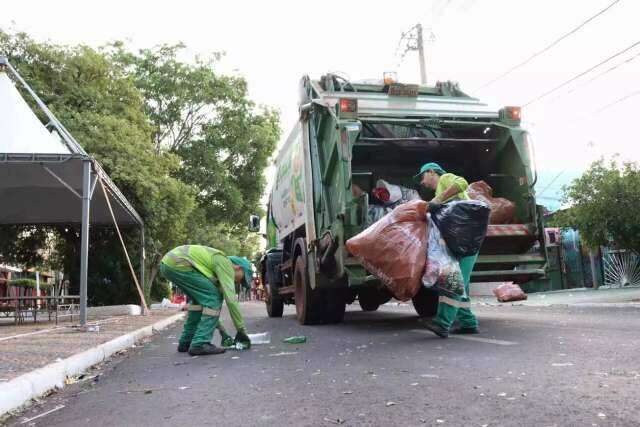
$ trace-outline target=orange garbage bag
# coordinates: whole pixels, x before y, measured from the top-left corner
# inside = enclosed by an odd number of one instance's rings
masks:
[[[514,223],[515,203],[505,198],[493,198],[493,189],[484,181],[478,181],[468,185],[467,193],[472,200],[478,200],[484,202],[490,207],[491,211],[489,219],[489,224],[510,224]]]
[[[398,300],[405,301],[410,299],[417,294],[422,285],[421,280],[425,264],[427,244],[427,224],[426,220],[427,202],[420,200],[414,200],[399,206],[366,229],[346,242],[347,250],[364,265],[367,270],[378,277]]]
[[[500,285],[493,290],[494,295],[496,296],[499,302],[507,302],[525,300],[528,298],[528,295],[521,289],[519,285],[511,283],[505,283]]]

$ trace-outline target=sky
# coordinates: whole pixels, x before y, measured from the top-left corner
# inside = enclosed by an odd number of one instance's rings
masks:
[[[277,108],[281,113],[284,136],[297,120],[298,82],[305,73],[317,78],[325,72],[340,72],[352,79],[380,79],[384,71],[397,71],[400,82],[415,83],[419,81],[418,56],[411,51],[402,59],[396,53],[401,34],[420,22],[425,29],[428,83],[449,80],[458,82],[464,91],[495,106],[524,105],[523,122],[533,136],[540,179],[538,191],[545,190],[541,197],[556,199],[559,188],[599,156],[619,153],[623,159],[640,160],[640,134],[633,126],[640,110],[640,95],[615,103],[622,98],[640,90],[640,56],[640,44],[572,83],[537,102],[530,101],[640,40],[640,28],[637,24],[640,8],[638,0],[620,0],[606,12],[539,57],[489,86],[483,86],[609,5],[614,0],[489,0],[355,1],[293,2],[236,0],[232,1],[131,1],[113,0],[106,2],[56,0],[54,8],[49,1],[23,0],[5,4],[0,18],[0,28],[25,31],[35,38],[63,44],[83,44],[98,46],[114,40],[125,40],[134,48],[149,47],[160,44],[182,42],[189,46],[184,59],[224,51],[226,55],[217,66],[219,72],[242,75],[248,80],[250,97],[257,103]],[[618,68],[590,81],[595,76],[619,64]]]

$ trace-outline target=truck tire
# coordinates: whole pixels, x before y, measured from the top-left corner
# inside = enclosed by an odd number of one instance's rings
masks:
[[[412,299],[413,304],[416,311],[420,317],[433,317],[437,314],[439,295],[437,291],[432,289],[421,287],[420,291]]]
[[[300,324],[305,325],[314,325],[323,323],[323,313],[325,306],[323,299],[323,295],[317,290],[311,289],[308,278],[308,272],[306,266],[305,261],[303,256],[298,256],[295,261],[293,279],[293,284],[295,288],[295,294],[296,316]]]
[[[346,307],[346,292],[342,289],[328,289],[324,291],[325,295],[325,309],[324,318],[325,322],[330,324],[341,323],[344,318]]]
[[[391,294],[387,291],[383,289],[368,288],[361,290],[358,294],[358,298],[360,306],[363,311],[376,311],[379,307],[381,305],[387,302],[392,298]]]
[[[272,288],[270,284],[266,283],[266,296],[265,301],[267,312],[269,317],[273,318],[282,317],[283,313],[284,306],[284,302],[281,296],[277,294],[277,290]]]

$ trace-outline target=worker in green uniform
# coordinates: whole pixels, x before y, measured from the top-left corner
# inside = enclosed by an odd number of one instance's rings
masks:
[[[464,282],[465,295],[455,297],[440,295],[439,300],[437,314],[433,319],[422,319],[425,327],[442,338],[447,338],[451,327],[456,320],[460,326],[450,332],[456,334],[475,334],[479,332],[477,319],[470,309],[469,291],[471,274],[478,255],[474,255],[460,258],[459,263]],[[434,208],[440,204],[456,200],[468,200],[469,198],[466,192],[469,183],[463,178],[451,173],[447,173],[439,164],[431,162],[423,165],[414,179],[426,188],[435,191],[435,196],[430,202],[430,208]]]
[[[236,283],[249,287],[253,273],[251,264],[246,258],[233,256],[227,257],[222,251],[209,247],[198,245],[182,245],[168,252],[161,260],[161,274],[185,292],[189,299],[188,314],[178,346],[178,352],[188,352],[192,355],[204,355],[224,353],[224,348],[219,348],[211,343],[214,331],[219,324],[219,317],[223,299],[226,303],[237,332],[234,343],[240,343],[247,348],[251,345],[245,329],[235,289]],[[219,330],[223,338],[223,345],[229,344],[229,336],[220,324]]]

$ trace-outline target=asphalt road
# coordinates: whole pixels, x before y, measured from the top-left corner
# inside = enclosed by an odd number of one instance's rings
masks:
[[[179,324],[89,374],[100,376],[72,385],[7,422],[11,425],[76,426],[179,426],[202,425],[242,426],[424,426],[640,426],[638,399],[640,388],[640,312],[639,308],[561,307],[477,307],[483,333],[470,338],[440,339],[422,331],[411,306],[386,306],[374,313],[362,313],[355,305],[341,325],[304,327],[297,324],[289,306],[283,319],[267,319],[263,305],[248,303],[242,305],[250,332],[271,332],[272,344],[257,346],[246,352],[228,352],[224,355],[194,358],[175,352]],[[282,344],[283,337],[302,334],[309,338],[305,345]],[[56,408],[60,408],[33,421],[24,421]]]

